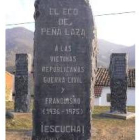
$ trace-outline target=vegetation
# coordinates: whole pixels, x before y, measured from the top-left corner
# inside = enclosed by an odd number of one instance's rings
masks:
[[[109,107],[102,107],[96,106],[94,109],[93,115],[93,119],[92,123],[93,127],[93,131],[92,138],[95,140],[135,140],[135,119],[125,120],[117,119],[105,118],[100,116],[101,113],[109,110]],[[23,114],[15,113],[14,117],[15,116],[13,120],[6,120],[7,139],[8,140],[14,140],[15,137],[16,139],[17,140],[19,136],[19,140],[21,139],[21,134],[24,139],[24,137],[28,137],[32,136],[30,135],[26,132],[31,132],[32,128],[32,114],[30,113]],[[7,102],[6,105],[6,109],[9,110],[13,110],[14,104],[13,106],[13,102]],[[135,107],[128,107],[128,111],[133,112],[135,112]],[[14,132],[18,132],[19,133],[14,133]],[[32,110],[32,105],[31,108]]]
[[[6,31],[6,70],[10,72],[16,71],[15,70],[14,65],[15,67],[15,54],[18,53],[27,53],[32,55],[33,53],[33,36],[34,36],[33,32],[26,29],[26,28],[16,27],[18,28],[8,29]],[[98,66],[107,67],[108,67],[109,61],[109,56],[112,52],[112,51],[117,53],[119,52],[124,53],[128,53],[129,55],[129,62],[128,60],[129,67],[134,67],[135,65],[135,47],[134,45],[130,47],[125,46],[121,45],[114,44],[110,42],[100,39],[98,41],[99,52],[98,59]]]
[[[134,118],[129,120],[115,119],[107,118],[103,117],[102,118],[100,114],[109,110],[109,107],[101,107],[97,106],[99,107],[95,107],[93,114],[93,122],[92,122],[94,127],[93,138],[95,140],[135,140],[135,120]],[[135,107],[128,107],[128,111],[131,112],[135,112]]]
[[[32,114],[30,113],[20,113],[22,114],[18,113],[14,113],[14,118],[13,120],[7,119],[6,122],[6,129],[9,130],[27,130],[32,129]],[[14,102],[10,101],[8,102],[6,102],[6,110],[8,110],[13,111],[14,109]],[[31,106],[30,108],[32,111],[33,107],[33,100],[31,102]]]
[[[7,101],[6,104],[6,110],[14,110],[14,102],[12,101]]]

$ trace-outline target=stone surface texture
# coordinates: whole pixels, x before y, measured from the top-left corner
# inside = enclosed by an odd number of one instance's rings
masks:
[[[31,88],[27,85],[29,84],[28,81],[28,64],[29,66],[28,61],[28,54],[16,54],[16,64],[15,81],[15,104],[14,108],[15,112],[29,112],[30,110],[30,95],[29,88]]]
[[[34,55],[33,71],[34,77],[34,86],[35,94],[33,116],[33,135],[32,140],[90,140],[92,127],[90,122],[92,117],[93,99],[93,89],[95,81],[95,77],[97,52],[97,42],[94,28],[95,29],[92,12],[88,1],[84,0],[37,0],[35,3],[35,12],[34,16],[35,20]]]
[[[110,80],[111,96],[111,105],[110,112],[119,113],[125,113],[123,114],[127,113],[126,103],[127,97],[127,83],[128,71],[128,67],[127,69],[128,65],[127,63],[128,61],[127,54],[123,53],[114,53],[111,55],[110,64],[110,70],[109,68],[110,74]]]
[[[102,113],[101,116],[106,117],[113,118],[126,120],[131,119],[135,117],[135,113],[129,112],[128,112],[124,114],[116,112],[117,113],[111,113],[109,110],[108,112]]]

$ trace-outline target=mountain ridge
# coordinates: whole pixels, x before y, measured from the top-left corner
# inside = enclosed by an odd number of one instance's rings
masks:
[[[33,55],[33,43],[34,33],[31,31],[25,28],[21,27],[16,27],[18,28],[6,29],[6,70],[8,71],[12,71],[14,70],[15,60],[15,54],[18,53],[28,53],[32,55]],[[109,65],[110,57],[111,53],[128,53],[129,57],[129,62],[128,60],[129,67],[135,67],[135,47],[134,45],[130,47],[129,47],[122,45],[109,42],[102,39],[98,39],[97,43],[98,45],[98,67],[106,67],[106,69]]]

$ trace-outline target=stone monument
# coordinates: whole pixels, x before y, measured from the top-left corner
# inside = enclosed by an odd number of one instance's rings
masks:
[[[110,69],[109,67],[110,75],[110,81],[111,97],[111,106],[110,111],[113,112],[126,113],[127,111],[126,107],[127,95],[127,86],[128,64],[128,59],[126,54],[124,53],[114,53],[111,55],[110,64]]]
[[[34,61],[33,65],[34,85],[34,89],[35,93],[34,98],[33,121],[33,133],[32,140],[91,140],[91,122],[93,102],[92,103],[93,93],[92,88],[94,87],[93,82],[95,79],[94,75],[96,62],[95,60],[96,54],[96,49],[94,39],[94,26],[93,17],[89,3],[87,0],[37,0],[35,3],[35,12],[34,16],[35,20],[34,47]]]
[[[28,58],[29,60],[28,54],[16,54],[16,63],[15,80],[15,104],[14,109],[15,107],[15,112],[20,112],[25,113],[30,111],[30,95],[29,88],[31,87],[28,87],[28,82],[29,66],[28,62],[29,64]]]
[[[131,118],[135,116],[134,113],[128,112],[127,111],[127,105],[126,107],[127,99],[127,86],[128,68],[128,57],[126,53],[112,53],[111,57],[110,58],[109,75],[110,73],[110,81],[111,99],[111,103],[110,112],[103,113],[102,115],[110,117],[118,118],[123,119],[127,119]]]

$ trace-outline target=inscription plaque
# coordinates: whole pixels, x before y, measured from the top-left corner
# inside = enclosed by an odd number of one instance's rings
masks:
[[[111,96],[111,106],[110,111],[112,112],[125,113],[127,112],[126,108],[127,92],[127,72],[128,68],[126,67],[128,67],[127,60],[127,54],[123,53],[114,53],[111,55],[110,68],[110,75],[111,81],[110,79]]]
[[[35,26],[34,49],[34,76],[35,94],[33,116],[33,134],[32,139],[35,140],[87,140],[91,139],[91,124],[90,124],[92,112],[91,98],[92,76],[93,70],[92,63],[94,46],[93,45],[94,34],[93,33],[94,27],[93,18],[90,6],[87,0],[37,0],[35,3],[35,12],[34,16],[35,20]]]
[[[28,85],[28,64],[29,66],[28,61],[28,54],[16,54],[16,64],[15,81],[15,112],[29,112],[30,110],[30,93],[28,89],[29,88]]]

